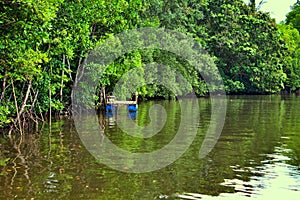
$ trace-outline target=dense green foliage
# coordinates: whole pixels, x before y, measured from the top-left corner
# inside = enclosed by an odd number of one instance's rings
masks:
[[[260,12],[254,12],[241,1],[233,1],[224,0],[220,1],[215,1],[209,5],[205,11],[208,14],[205,20],[209,27],[208,49],[218,58],[218,67],[223,76],[225,84],[228,92],[259,93],[272,93],[277,92],[284,88],[285,74],[283,71],[285,51],[283,43],[274,21],[270,18],[268,14]]]
[[[299,1],[294,5],[293,9],[287,16],[286,24],[277,25],[274,20],[270,18],[269,14],[260,11],[254,1],[250,1],[248,6],[241,0],[178,0],[172,1],[154,0],[122,1],[91,0],[5,0],[0,2],[0,102],[0,128],[12,124],[21,129],[20,121],[43,119],[43,114],[63,110],[68,111],[70,105],[72,88],[77,85],[75,77],[81,75],[76,71],[85,61],[90,50],[100,44],[107,38],[128,29],[143,27],[157,27],[175,30],[194,38],[213,57],[222,76],[227,93],[249,93],[266,94],[284,91],[295,91],[300,88],[299,73],[299,44],[300,12]],[[144,49],[127,53],[119,58],[107,68],[99,83],[99,89],[104,86],[107,92],[112,92],[115,85],[122,75],[135,68],[139,68],[144,73],[143,69],[147,63],[160,63],[172,67],[183,75],[190,83],[198,95],[205,95],[208,91],[207,87],[200,74],[188,63],[184,59],[169,52],[156,49]],[[168,89],[155,84],[142,86],[138,90],[141,98],[163,97],[168,99],[174,95]],[[94,100],[99,101],[99,96],[96,91]]]
[[[289,54],[285,56],[285,59],[287,63],[284,70],[287,75],[287,79],[285,84],[286,88],[286,90],[291,91],[295,91],[300,88],[300,67],[299,69],[300,63],[299,57],[300,55],[300,48],[299,50],[300,44],[300,36],[298,30],[293,27],[292,25],[288,24],[289,25],[283,24],[278,24],[279,28],[282,37],[285,42],[286,46],[288,49]]]
[[[279,26],[282,37],[284,40],[289,53],[289,56],[286,57],[288,63],[286,67],[285,72],[287,73],[288,77],[286,84],[288,90],[293,91],[299,90],[300,86],[300,71],[299,67],[300,62],[299,58],[300,54],[300,37],[299,33],[300,29],[300,2],[298,1],[292,6],[292,11],[287,14],[285,24],[280,24]]]
[[[290,24],[299,31],[300,31],[300,2],[297,0],[297,2],[293,5],[292,10],[292,11],[287,14],[286,17],[286,23],[289,24]]]

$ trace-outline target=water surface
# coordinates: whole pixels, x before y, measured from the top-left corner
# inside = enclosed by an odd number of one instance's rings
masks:
[[[249,199],[249,197],[263,199],[299,199],[300,192],[300,97],[294,96],[229,96],[228,101],[225,125],[221,135],[213,150],[203,159],[198,158],[199,151],[207,130],[211,115],[210,99],[199,99],[200,117],[199,129],[196,137],[189,149],[177,160],[169,166],[153,172],[133,174],[116,171],[98,162],[86,149],[80,140],[72,121],[68,119],[63,119],[52,122],[51,128],[46,124],[40,132],[20,137],[14,136],[10,138],[6,136],[0,136],[0,199],[147,199]],[[99,116],[99,124],[105,128],[104,134],[119,147],[134,152],[150,152],[166,145],[176,134],[180,121],[180,103],[173,101],[151,101],[140,104],[138,112],[126,117],[132,117],[135,123],[144,126],[151,122],[148,116],[149,108],[156,103],[164,107],[167,115],[166,123],[160,131],[155,136],[146,139],[129,136],[115,123],[115,118],[110,116]]]

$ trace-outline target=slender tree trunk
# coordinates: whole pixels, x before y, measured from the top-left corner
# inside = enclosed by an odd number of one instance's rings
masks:
[[[37,89],[37,92],[34,92],[33,90],[34,96],[34,98],[31,105],[30,111],[32,112],[33,109],[37,100],[37,97],[39,92]]]
[[[6,75],[7,71],[6,69],[4,74],[5,74],[4,80],[3,78],[2,90],[1,94],[0,101],[3,101],[5,95],[6,85],[7,78]]]
[[[51,95],[52,91],[51,89],[52,75],[52,67],[50,64],[50,75],[49,90],[49,128],[51,133],[51,127],[52,123],[51,125],[52,111],[52,105],[51,107],[52,99],[52,93]]]
[[[21,106],[20,111],[20,116],[21,116],[27,103],[27,102],[30,92],[32,85],[32,80],[29,80],[28,86],[27,89],[25,96],[25,97]]]
[[[43,113],[40,106],[38,101],[37,100],[38,110],[39,108],[39,113],[41,117],[42,122],[44,122],[45,121],[43,115]]]
[[[63,80],[64,74],[64,70],[63,68],[62,70],[61,79],[60,94],[60,102],[64,101],[63,100],[63,85],[64,81]],[[65,60],[65,54],[63,54],[63,67],[64,69],[65,63],[66,58]]]
[[[82,78],[84,74],[85,68],[85,66],[87,58],[84,58],[83,62],[82,59],[83,58],[80,58],[78,64],[78,69],[82,69],[81,70],[77,70],[76,75],[76,79],[74,83],[74,87],[76,88],[78,83]],[[82,68],[79,67],[82,66]]]
[[[22,128],[21,124],[19,111],[18,106],[17,100],[15,92],[14,84],[12,79],[11,78],[12,85],[13,95],[14,99],[15,107],[17,114],[17,121],[15,119],[14,124],[14,126],[16,122],[18,122],[19,127],[21,135],[23,134],[22,132]],[[12,127],[10,131],[9,132],[9,136],[11,133]]]
[[[52,100],[51,89],[51,81],[49,84],[49,126],[51,131],[51,121],[52,113],[51,104]]]
[[[104,83],[103,85],[102,83],[101,92],[103,96],[103,105],[106,106],[106,96]]]
[[[86,59],[85,57],[83,61],[82,62],[82,58],[80,58],[78,64],[78,71],[77,69],[76,73],[75,82],[74,80],[72,88],[71,97],[72,101],[75,101],[75,96],[74,89],[76,89],[79,81],[81,80],[84,74],[85,69],[85,65],[87,57]],[[81,113],[81,108],[80,111]],[[80,67],[81,66],[83,67]]]
[[[70,58],[66,57],[67,64],[69,71],[69,76],[71,81],[73,82],[72,73],[72,72],[69,59]]]

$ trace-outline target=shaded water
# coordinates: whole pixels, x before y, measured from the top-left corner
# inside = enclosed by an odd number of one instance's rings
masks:
[[[120,172],[112,169],[98,162],[86,149],[79,138],[71,120],[64,119],[53,122],[51,129],[45,125],[43,131],[23,137],[0,137],[0,199],[164,199],[237,199],[253,197],[264,199],[299,199],[300,192],[300,97],[294,96],[230,96],[228,101],[225,125],[221,135],[213,150],[203,159],[198,159],[198,154],[207,130],[211,112],[209,99],[199,99],[200,119],[198,134],[190,147],[177,161],[166,167],[153,172],[137,174]],[[157,103],[165,107],[167,115],[166,124],[158,134],[148,139],[134,138],[127,135],[116,124],[114,118],[100,117],[100,123],[105,129],[104,133],[117,145],[132,152],[150,152],[167,144],[175,136],[180,120],[180,106],[178,102],[170,101],[151,101],[140,104],[138,114],[134,118],[134,122],[142,126],[147,125],[150,121],[148,114],[149,109],[153,104]]]

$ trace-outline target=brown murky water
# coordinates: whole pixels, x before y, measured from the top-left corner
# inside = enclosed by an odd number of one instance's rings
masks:
[[[199,99],[201,117],[197,136],[188,150],[178,160],[166,167],[153,172],[139,174],[119,172],[98,162],[86,149],[77,134],[71,119],[53,121],[51,129],[46,125],[41,132],[27,135],[23,138],[0,136],[0,199],[224,199],[241,199],[251,197],[266,199],[298,199],[300,195],[300,97],[294,96],[230,96],[228,101],[226,121],[223,131],[213,150],[203,160],[197,157],[207,129],[211,112],[209,99]],[[150,151],[163,147],[176,133],[176,128],[180,120],[180,108],[178,102],[170,101],[149,101],[141,104],[134,120],[138,124],[142,126],[149,123],[148,112],[152,104],[157,103],[165,107],[168,118],[165,125],[158,135],[150,139],[137,139],[127,136],[116,124],[113,118],[100,116],[100,124],[105,127],[105,134],[122,148],[134,151]]]

